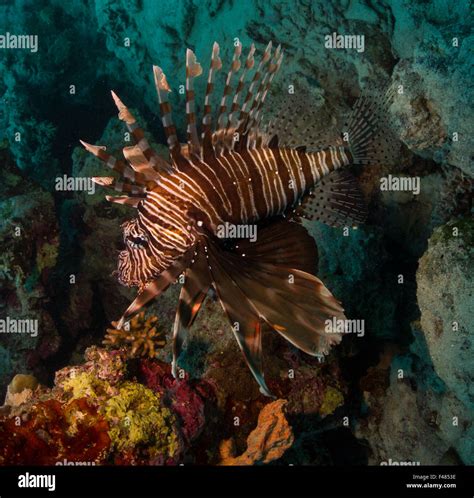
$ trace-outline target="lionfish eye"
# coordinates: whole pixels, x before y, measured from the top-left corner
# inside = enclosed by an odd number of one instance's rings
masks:
[[[146,247],[148,243],[148,239],[144,236],[128,236],[127,240],[132,248],[142,248]]]

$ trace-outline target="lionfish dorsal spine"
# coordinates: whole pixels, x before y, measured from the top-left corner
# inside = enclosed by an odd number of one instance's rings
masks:
[[[242,46],[240,42],[237,42],[234,48],[234,52],[230,68],[227,74],[224,88],[222,97],[220,103],[218,115],[217,119],[217,123],[216,132],[218,133],[222,130],[224,130],[228,119],[228,117],[226,113],[227,109],[227,99],[232,93],[232,80],[234,76],[239,70],[241,66],[240,59],[241,54],[242,50]]]
[[[227,126],[227,133],[234,121],[234,114],[240,110],[240,106],[239,102],[240,96],[245,84],[245,79],[249,70],[253,68],[255,60],[254,61],[255,45],[251,44],[244,68],[238,82],[232,103],[228,119]]]
[[[87,151],[91,153],[102,161],[111,169],[115,171],[123,178],[134,184],[139,184],[144,185],[146,181],[141,173],[136,173],[128,164],[112,155],[107,153],[104,146],[100,146],[92,145],[80,140],[81,143]]]
[[[198,136],[196,123],[195,104],[194,79],[202,74],[202,67],[197,61],[196,57],[192,50],[188,48],[186,54],[186,105],[187,127],[187,136],[188,150],[190,155],[200,156],[201,150],[201,145]]]
[[[267,46],[258,65],[255,73],[251,81],[240,112],[238,120],[239,120],[239,126],[237,129],[237,133],[242,133],[245,129],[247,123],[247,119],[249,114],[252,103],[256,93],[256,88],[260,81],[264,72],[264,69],[267,63],[270,61],[272,48],[272,42],[270,41]]]
[[[281,66],[283,58],[283,53],[281,50],[281,46],[279,45],[276,50],[268,71],[265,76],[261,86],[249,114],[249,121],[247,131],[248,134],[252,128],[255,132],[255,142],[248,145],[255,147],[260,147],[262,144],[262,136],[258,133],[261,123],[261,113],[263,106],[265,100],[272,82],[276,74],[279,70]]]
[[[181,156],[181,147],[178,140],[176,128],[173,121],[171,105],[168,98],[168,95],[171,91],[165,75],[159,66],[153,66],[154,77],[163,125],[171,157],[175,159]]]
[[[212,145],[212,113],[211,96],[213,92],[215,75],[222,67],[222,63],[219,56],[219,45],[215,41],[212,49],[211,62],[209,70],[205,96],[202,123],[202,150],[204,159],[214,156],[214,149]]]
[[[147,169],[154,169],[158,174],[163,173],[170,173],[172,170],[171,166],[153,150],[146,138],[144,130],[139,125],[136,119],[130,111],[116,94],[113,90],[111,92],[113,99],[119,111],[119,119],[125,122],[128,130],[132,135],[136,143],[135,148],[139,149],[146,160],[147,164]],[[126,147],[124,150],[124,155],[127,159],[125,155],[125,149],[131,149]],[[143,172],[145,167],[140,168]],[[153,175],[155,179],[157,179],[157,176]]]

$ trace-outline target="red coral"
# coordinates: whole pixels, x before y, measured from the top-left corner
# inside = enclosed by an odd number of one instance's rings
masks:
[[[33,406],[26,421],[17,417],[5,418],[0,418],[0,463],[6,465],[53,465],[65,459],[70,462],[92,462],[99,463],[103,461],[107,455],[110,444],[107,422],[99,416],[95,408],[90,406],[85,398],[79,398],[67,404],[63,404],[53,399],[41,402]]]
[[[141,360],[139,370],[144,384],[151,389],[161,394],[165,402],[177,417],[180,422],[181,433],[188,444],[199,436],[205,423],[205,400],[214,398],[213,392],[210,386],[204,381],[195,382],[190,380],[186,373],[183,379],[175,380],[171,373],[170,366],[166,363],[155,360]]]

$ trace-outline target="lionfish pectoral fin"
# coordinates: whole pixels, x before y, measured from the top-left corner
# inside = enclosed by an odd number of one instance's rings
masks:
[[[319,221],[334,227],[355,226],[364,223],[367,216],[367,208],[365,200],[356,180],[351,173],[344,171],[334,171],[317,184],[302,200],[300,205],[294,211],[292,216],[297,219],[302,218]]]
[[[231,324],[232,329],[249,369],[259,385],[261,393],[272,398],[273,396],[265,382],[262,364],[261,321],[258,311],[247,297],[245,289],[236,284],[236,273],[240,269],[229,265],[230,259],[234,258],[241,259],[240,257],[222,250],[211,242],[207,245],[210,268],[210,272],[215,283],[217,294]]]
[[[185,274],[185,281],[180,292],[179,301],[173,331],[173,349],[172,372],[173,376],[177,379],[177,361],[179,356],[188,331],[195,319],[207,295],[211,282],[207,261],[203,248],[198,244],[192,261]]]
[[[267,225],[257,227],[257,236],[254,242],[248,239],[243,239],[239,240],[232,252],[245,256],[245,258],[255,259],[262,263],[266,263],[298,269],[308,273],[316,275],[318,260],[318,251],[317,246],[314,240],[308,233],[306,228],[299,224],[284,218],[275,218]]]
[[[341,342],[341,336],[332,328],[333,318],[345,320],[344,311],[340,304],[318,278],[310,272],[314,265],[310,260],[317,257],[316,247],[304,228],[297,224],[286,221],[277,221],[259,231],[258,243],[245,242],[246,246],[244,253],[242,240],[238,242],[238,254],[235,250],[223,250],[215,244],[209,244],[208,253],[211,274],[215,282],[219,298],[232,324],[234,332],[250,367],[259,384],[265,389],[258,374],[261,373],[261,353],[260,332],[255,331],[255,324],[264,322],[298,348],[311,355],[316,356],[328,353],[330,346]],[[301,259],[304,264],[298,264],[297,251]],[[296,262],[295,267],[289,266]]]
[[[237,331],[233,326],[233,331],[240,348],[242,351],[247,364],[258,384],[260,392],[266,396],[277,399],[270,391],[264,379],[262,360],[262,325],[259,321],[255,321],[248,323],[243,323],[242,327]],[[231,322],[237,323],[238,317],[232,318],[230,313],[229,315]]]
[[[162,293],[169,287],[190,264],[194,251],[194,247],[193,247],[172,263],[166,270],[161,273],[153,280],[146,284],[121,317],[118,323],[117,329],[121,329],[128,318],[138,312],[140,309]]]
[[[182,350],[183,345],[187,337],[188,331],[199,311],[208,293],[199,291],[191,299],[187,292],[189,291],[183,286],[180,294],[178,307],[175,319],[173,331],[172,362],[172,374],[174,378],[178,378],[177,371],[177,362]]]

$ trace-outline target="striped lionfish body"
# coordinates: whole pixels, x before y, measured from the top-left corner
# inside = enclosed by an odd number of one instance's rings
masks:
[[[201,125],[196,122],[193,80],[203,72],[192,51],[188,49],[186,59],[186,90],[187,144],[180,144],[172,118],[168,95],[170,89],[163,71],[155,65],[154,74],[162,120],[170,152],[169,160],[162,159],[150,146],[134,117],[118,97],[111,92],[120,113],[137,145],[123,148],[124,160],[113,158],[102,147],[81,143],[120,175],[120,179],[109,177],[93,178],[97,183],[122,194],[107,200],[135,207],[138,216],[122,225],[126,249],[119,254],[118,275],[121,284],[138,287],[139,293],[120,320],[119,325],[162,292],[184,272],[185,278],[180,295],[173,335],[173,374],[186,334],[212,286],[231,322],[233,331],[246,360],[263,393],[270,396],[262,370],[262,327],[267,326],[310,355],[326,354],[330,346],[341,341],[341,335],[328,332],[327,323],[334,318],[345,319],[342,306],[316,276],[317,250],[315,242],[298,222],[303,216],[335,226],[351,225],[363,221],[365,214],[363,199],[353,178],[342,168],[354,163],[368,163],[377,156],[381,143],[378,136],[384,99],[358,101],[348,127],[349,141],[346,147],[335,144],[310,152],[303,146],[284,146],[284,133],[272,133],[261,126],[261,111],[270,85],[282,62],[280,46],[274,52],[270,42],[256,66],[253,44],[245,61],[241,63],[241,45],[236,45],[217,115],[213,114],[211,102],[215,76],[220,69],[219,46],[215,42],[212,51]],[[222,238],[218,234],[221,227],[230,224],[236,226],[255,224],[259,233],[255,240]],[[231,86],[237,80],[234,92]]]

